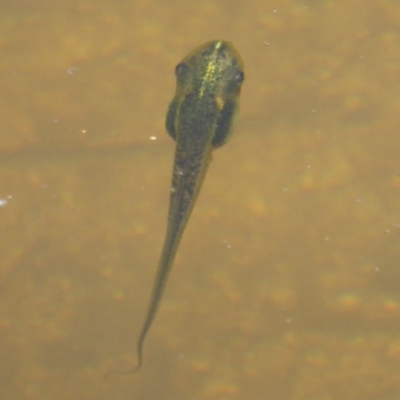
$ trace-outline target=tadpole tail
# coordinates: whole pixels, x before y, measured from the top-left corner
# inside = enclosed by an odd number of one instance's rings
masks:
[[[139,348],[138,346],[138,352],[137,350],[138,358],[137,364],[134,368],[130,369],[123,370],[115,369],[107,371],[104,376],[104,380],[107,381],[110,375],[117,375],[115,374],[122,375],[130,375],[139,372],[142,366],[142,350],[143,340],[141,343],[141,347]]]

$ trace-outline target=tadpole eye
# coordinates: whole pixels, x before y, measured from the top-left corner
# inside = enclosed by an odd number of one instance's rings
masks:
[[[235,79],[238,84],[241,84],[244,80],[244,72],[242,71],[238,71],[235,76]]]
[[[177,77],[178,78],[182,78],[188,73],[189,69],[188,65],[184,63],[180,63],[176,66],[175,71],[175,73]]]

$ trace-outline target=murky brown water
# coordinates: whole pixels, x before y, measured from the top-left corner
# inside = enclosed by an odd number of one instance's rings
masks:
[[[0,399],[115,399],[217,399],[309,399],[398,399],[400,394],[400,275],[398,263],[400,250],[400,141],[398,116],[400,111],[400,4],[396,1],[238,1],[63,1],[2,1],[0,5],[0,260]],[[135,376],[112,376],[106,383],[103,378],[107,370],[136,365],[135,344],[144,316],[164,236],[174,144],[164,130],[165,113],[175,87],[174,66],[190,49],[213,38],[233,41],[246,63],[246,80],[241,97],[241,115],[231,141],[216,153],[179,251],[159,313],[145,345],[143,370]]]

